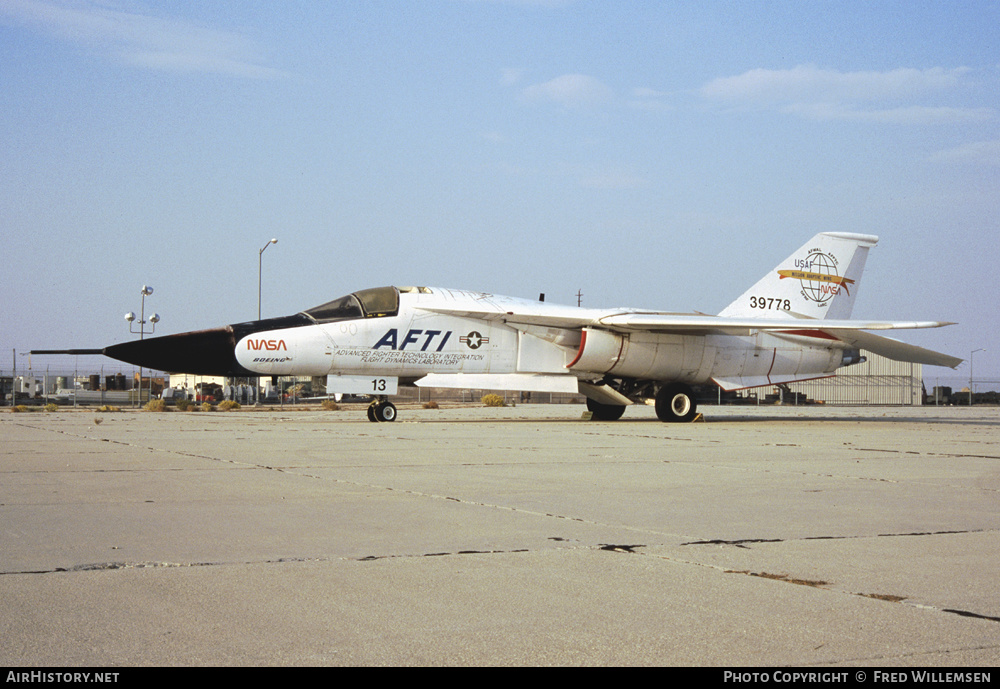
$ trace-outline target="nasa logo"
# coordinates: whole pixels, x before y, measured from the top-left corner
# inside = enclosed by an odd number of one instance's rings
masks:
[[[258,351],[262,349],[269,351],[274,351],[283,350],[287,351],[287,347],[284,340],[247,339],[247,351],[251,350]]]

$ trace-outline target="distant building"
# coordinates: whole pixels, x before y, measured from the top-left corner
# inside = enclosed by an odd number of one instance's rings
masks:
[[[178,390],[183,390],[189,399],[197,401],[207,401],[211,399],[221,398],[221,391],[226,387],[227,379],[223,377],[207,376],[179,373],[172,373],[169,377],[169,387]],[[215,395],[218,390],[220,395]]]
[[[838,369],[834,377],[790,384],[789,389],[793,392],[804,393],[810,401],[819,401],[832,405],[891,405],[918,406],[923,404],[922,365],[908,362],[898,362],[867,352],[861,352],[867,357],[867,361]]]

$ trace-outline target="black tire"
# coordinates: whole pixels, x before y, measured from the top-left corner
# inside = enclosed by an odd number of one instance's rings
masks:
[[[655,402],[655,408],[658,418],[664,422],[690,422],[695,418],[697,405],[693,390],[687,385],[680,383],[673,383],[663,386],[657,394]]]
[[[383,422],[392,422],[396,420],[397,414],[396,407],[390,402],[384,401],[378,403],[375,407],[375,415],[378,421]]]
[[[367,410],[367,414],[369,421],[374,422],[378,422],[379,420],[376,414],[375,407],[376,409],[377,402],[372,402],[369,406]]]
[[[625,405],[610,405],[599,403],[588,398],[586,401],[588,411],[592,412],[592,420],[605,421],[614,421],[620,419],[625,411]]]

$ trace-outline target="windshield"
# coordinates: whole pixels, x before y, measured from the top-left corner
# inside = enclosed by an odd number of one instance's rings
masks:
[[[395,287],[381,287],[360,291],[331,301],[302,312],[317,322],[323,322],[376,317],[392,316],[398,314],[399,294]]]

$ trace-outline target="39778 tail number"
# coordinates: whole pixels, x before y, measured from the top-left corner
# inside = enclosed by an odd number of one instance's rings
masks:
[[[751,308],[766,310],[791,310],[791,304],[790,300],[784,299],[766,297],[750,296],[750,304]]]

